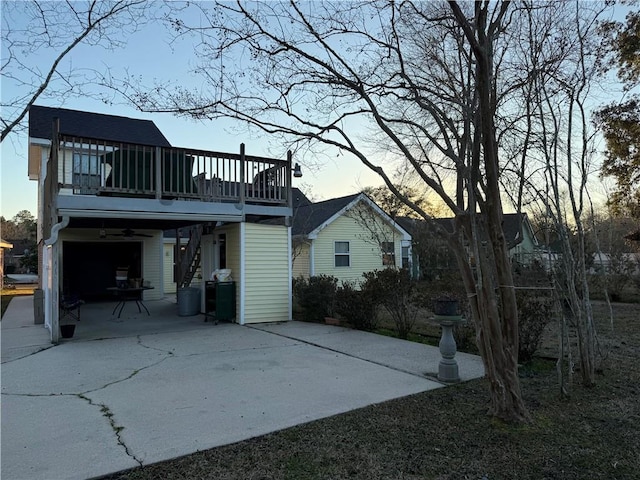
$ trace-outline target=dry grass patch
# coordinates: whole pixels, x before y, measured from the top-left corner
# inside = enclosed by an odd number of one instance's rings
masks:
[[[444,480],[479,479],[586,479],[627,480],[638,479],[640,468],[640,361],[640,304],[614,304],[614,327],[612,331],[604,305],[597,303],[594,307],[597,316],[601,347],[605,355],[597,387],[588,389],[573,384],[571,398],[560,398],[554,361],[539,358],[521,370],[522,392],[533,419],[532,424],[512,426],[494,421],[485,414],[489,399],[485,380],[473,381],[372,406],[253,439],[110,476],[109,480],[158,479],[439,479]]]

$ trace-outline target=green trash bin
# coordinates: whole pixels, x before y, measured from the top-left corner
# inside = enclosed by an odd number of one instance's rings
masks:
[[[236,286],[235,282],[225,282],[207,281],[205,284],[205,314],[207,318],[211,317],[216,323],[221,320],[224,321],[232,321],[236,316]]]

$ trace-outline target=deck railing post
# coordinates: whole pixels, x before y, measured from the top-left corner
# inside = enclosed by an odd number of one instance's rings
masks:
[[[241,142],[240,147],[240,184],[239,201],[242,206],[245,202],[245,192],[247,187],[245,183],[245,169],[246,165],[245,150],[245,144]]]
[[[287,150],[287,164],[286,169],[287,167],[286,180],[286,186],[285,191],[287,196],[286,201],[289,208],[293,208],[292,182],[292,154],[291,150]]]
[[[161,147],[156,147],[155,152],[155,199],[162,199],[162,188],[163,190],[162,181],[162,149]]]

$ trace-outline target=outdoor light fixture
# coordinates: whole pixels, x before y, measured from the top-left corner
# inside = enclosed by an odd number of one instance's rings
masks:
[[[295,163],[293,170],[293,176],[296,178],[301,178],[303,175],[299,163]]]

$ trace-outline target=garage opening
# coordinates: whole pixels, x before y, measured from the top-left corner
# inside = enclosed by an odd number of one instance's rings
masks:
[[[63,241],[62,280],[64,293],[79,295],[84,301],[100,301],[113,299],[113,293],[106,288],[115,286],[116,270],[120,267],[128,267],[129,278],[142,278],[142,242],[83,242]]]

